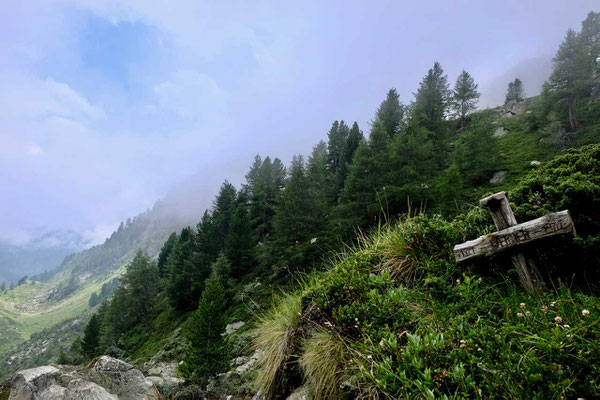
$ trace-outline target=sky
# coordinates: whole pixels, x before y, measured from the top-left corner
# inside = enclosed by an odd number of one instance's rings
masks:
[[[411,102],[419,81],[436,60],[442,64],[452,84],[463,68],[469,71],[480,85],[482,108],[501,103],[507,82],[521,76],[527,93],[534,96],[551,69],[551,59],[568,28],[578,29],[587,12],[600,9],[597,0],[407,1],[253,1],[49,0],[37,2],[2,0],[0,10],[0,243],[25,244],[46,232],[74,232],[92,243],[101,242],[120,222],[149,208],[159,199],[193,181],[207,207],[224,179],[240,184],[256,153],[289,161],[294,153],[306,154],[324,137],[333,120],[357,121],[367,135],[375,110],[391,87],[396,87],[404,104]]]

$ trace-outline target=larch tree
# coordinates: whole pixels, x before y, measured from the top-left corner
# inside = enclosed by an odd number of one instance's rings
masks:
[[[565,104],[567,110],[570,130],[575,131],[580,126],[577,117],[577,100],[584,85],[585,67],[581,55],[581,41],[579,36],[574,30],[570,29],[567,33],[564,40],[559,47],[558,51],[553,60],[553,70],[548,81],[549,89],[552,93],[560,102]]]
[[[184,332],[188,340],[189,344],[185,359],[180,369],[186,379],[191,382],[202,385],[206,384],[210,376],[225,370],[228,364],[227,347],[222,334],[225,330],[227,321],[225,313],[227,306],[227,300],[224,288],[216,276],[212,275],[205,281],[204,290],[196,311],[187,320],[184,327]]]
[[[465,70],[463,70],[456,80],[452,95],[452,107],[454,114],[458,117],[460,129],[463,130],[465,125],[466,116],[476,109],[480,94],[478,90],[478,84],[476,84],[473,77]]]

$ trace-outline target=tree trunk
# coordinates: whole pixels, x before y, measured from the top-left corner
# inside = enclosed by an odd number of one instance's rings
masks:
[[[575,101],[574,96],[570,95],[568,99],[568,107],[569,117],[570,127],[571,131],[575,131],[579,126],[579,124],[576,118],[575,113]]]

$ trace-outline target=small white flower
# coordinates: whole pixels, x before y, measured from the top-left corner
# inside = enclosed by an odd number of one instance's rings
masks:
[[[372,359],[372,356],[370,355],[367,356],[368,359]]]
[[[522,309],[525,308],[526,304],[524,303],[520,303],[519,307]]]
[[[519,312],[516,314],[518,318],[523,318],[524,316],[524,314]]]
[[[590,313],[590,311],[586,309],[582,310],[582,315],[584,316],[588,316]]]
[[[478,348],[478,349],[476,350],[480,352],[484,350],[482,348]]]
[[[556,323],[562,323],[562,318],[560,316],[556,316],[554,320],[555,320]]]
[[[556,302],[551,302],[550,305],[551,307],[555,307]]]
[[[567,334],[566,336],[567,338],[571,338],[573,336],[571,334]]]
[[[570,328],[570,325],[566,324],[562,326],[564,327],[563,328],[567,329]]]
[[[548,307],[544,305],[544,306],[541,307],[541,311],[545,313],[546,311],[547,313]]]
[[[525,316],[529,318],[530,316],[531,318],[531,312],[530,311],[526,311],[525,314]]]
[[[456,279],[456,283],[459,284],[461,283],[461,280],[460,279]]]
[[[465,348],[466,346],[466,341],[464,340],[460,340],[460,344],[459,347],[461,348]]]

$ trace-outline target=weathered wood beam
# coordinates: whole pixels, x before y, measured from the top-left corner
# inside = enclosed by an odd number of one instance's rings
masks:
[[[537,219],[520,224],[511,226],[501,230],[455,246],[454,248],[455,258],[458,263],[484,256],[492,256],[509,249],[529,243],[533,241],[558,235],[565,234],[575,234],[575,229],[574,224],[568,210],[546,215]]]

